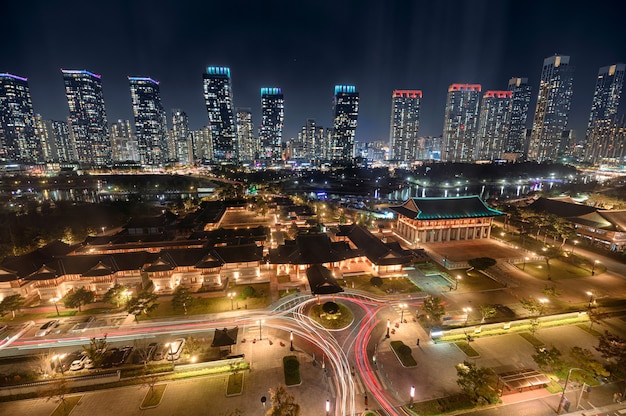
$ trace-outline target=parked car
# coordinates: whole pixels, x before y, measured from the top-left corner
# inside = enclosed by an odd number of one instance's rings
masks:
[[[87,358],[84,364],[84,368],[87,369],[94,369],[95,367],[95,365],[93,361],[89,358]]]
[[[84,352],[79,358],[71,362],[70,369],[72,371],[77,371],[83,369],[85,366],[85,364],[88,359],[87,355]]]
[[[115,356],[112,360],[112,365],[114,366],[118,366],[124,364],[128,357],[131,353],[134,347],[130,346],[126,346],[118,350]]]
[[[165,358],[166,355],[169,348],[162,344],[158,344],[155,348],[155,352],[153,354],[152,360],[155,361],[159,361]]]
[[[118,359],[119,348],[111,348],[105,356],[103,360],[102,359],[101,367],[104,368],[109,368],[113,366],[113,364],[114,360]]]
[[[54,319],[56,320],[51,320],[42,325],[39,329],[35,334],[36,337],[40,337],[48,335],[52,330],[58,326],[59,320]]]
[[[178,338],[166,345],[167,356],[167,360],[171,360],[173,361],[179,359],[183,349],[186,340],[183,338]]]

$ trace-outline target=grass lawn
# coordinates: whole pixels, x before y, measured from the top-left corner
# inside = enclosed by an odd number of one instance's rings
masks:
[[[65,416],[69,415],[75,406],[76,406],[83,396],[81,394],[76,396],[70,396],[65,398],[65,403],[61,402],[58,405],[51,415],[52,416]]]
[[[481,356],[480,355],[477,351],[473,349],[469,343],[465,341],[459,341],[454,343],[466,356],[472,358]]]
[[[316,304],[309,310],[309,317],[326,329],[342,329],[348,327],[353,322],[354,318],[350,309],[344,305],[338,302],[334,302],[340,307],[338,313],[330,315],[325,313],[322,308],[323,304],[321,305]]]
[[[300,365],[297,357],[292,355],[283,357],[283,367],[285,382],[286,386],[300,385],[302,383],[301,378],[300,369]]]
[[[383,283],[379,288],[370,283],[371,275],[361,275],[357,276],[344,277],[345,286],[351,289],[354,282],[354,289],[356,289],[369,292],[375,295],[385,296],[390,293],[414,293],[421,292],[420,288],[414,284],[406,277],[386,278],[382,278]]]
[[[466,272],[465,270],[455,270],[453,273],[453,279],[460,275],[461,279],[459,282],[459,290],[464,291],[478,291],[495,289],[499,289],[503,287],[503,285],[499,283],[479,272],[475,271]]]
[[[552,259],[550,262],[550,275],[552,280],[563,280],[572,278],[587,277],[591,275],[590,271],[576,266],[558,259]],[[538,279],[544,280],[548,281],[548,270],[545,261],[541,262],[532,262],[526,263],[525,267],[522,266],[525,272]]]
[[[545,343],[534,336],[530,333],[528,332],[519,333],[520,336],[530,343],[535,347],[542,347],[546,344]]]
[[[227,392],[227,396],[238,395],[242,394],[243,390],[243,383],[244,377],[243,373],[236,373],[234,374],[230,374],[228,379]]]
[[[417,363],[412,355],[411,348],[405,344],[401,341],[391,341],[390,345],[395,354],[401,363],[405,367],[413,367],[417,365]]]
[[[590,325],[586,324],[578,324],[577,326],[590,334],[596,337],[600,337],[602,334],[602,333],[592,328],[590,328]]]
[[[140,408],[144,409],[158,406],[160,403],[164,394],[167,384],[158,384],[149,389],[141,404]]]
[[[290,276],[287,275],[277,276],[277,282],[280,283],[289,283],[290,281]]]

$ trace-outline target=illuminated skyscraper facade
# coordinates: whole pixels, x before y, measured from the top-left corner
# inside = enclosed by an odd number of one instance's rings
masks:
[[[237,124],[238,146],[240,150],[240,159],[243,161],[253,161],[259,159],[259,141],[255,136],[251,110],[246,108],[239,108],[237,111]]]
[[[238,161],[237,136],[234,113],[233,98],[231,82],[230,68],[226,67],[217,67],[209,66],[206,72],[203,76],[204,95],[208,114],[211,137],[213,148],[213,158],[217,161]]]
[[[479,114],[479,107],[481,91],[481,85],[477,84],[451,84],[448,90],[444,121],[443,136],[441,158],[442,161],[462,162],[471,162],[475,160],[475,151]]]
[[[282,133],[284,125],[284,97],[280,88],[261,88],[262,121],[259,130],[260,154],[260,158],[268,162],[276,162],[281,160],[282,156]]]
[[[39,161],[43,160],[42,148],[35,131],[35,122],[33,108],[27,78],[5,73],[0,73],[0,158],[15,161]]]
[[[62,70],[69,110],[70,133],[75,146],[77,161],[98,165],[108,164],[111,160],[111,145],[103,96],[102,91],[101,76],[85,70]]]
[[[179,164],[190,165],[194,163],[193,149],[191,141],[191,134],[189,128],[189,122],[187,114],[180,109],[172,109],[171,120],[172,128],[170,134],[170,139],[172,146],[174,157]]]
[[[111,125],[112,151],[112,156],[114,161],[122,162],[131,161],[139,161],[140,159],[138,148],[138,144],[135,136],[132,130],[130,120],[119,120]]]
[[[502,158],[504,143],[508,135],[510,124],[512,93],[511,91],[487,91],[483,96],[480,109],[480,114],[476,152],[476,159],[481,160],[493,160]]]
[[[354,144],[358,118],[359,104],[359,94],[354,85],[336,85],[334,89],[333,112],[332,151],[332,159],[344,162],[351,162],[354,157]]]
[[[573,67],[569,64],[570,56],[555,55],[544,59],[537,101],[528,152],[528,159],[540,162],[550,160],[555,160],[565,152],[564,144],[561,139],[563,131],[567,130],[568,120],[573,90]]]
[[[167,125],[166,114],[161,103],[159,82],[150,78],[142,77],[129,77],[129,79],[135,126],[140,162],[149,165],[161,165],[165,163],[169,160],[169,150],[167,134]]]
[[[527,78],[514,77],[509,80],[508,87],[508,91],[512,92],[511,102],[510,125],[507,136],[505,140],[503,149],[504,153],[514,153],[519,154],[523,153],[525,149],[526,133],[526,125],[529,107],[532,93],[532,89],[528,82]]]
[[[617,64],[599,68],[590,115],[586,132],[586,148],[585,159],[595,164],[601,162],[605,159],[615,159],[617,154],[622,154],[617,149],[623,147],[623,143],[619,143],[617,122],[618,112],[626,69],[626,64]]]
[[[422,95],[422,91],[418,90],[395,90],[392,94],[392,106],[390,136],[390,158],[401,161],[415,161],[416,157],[419,123],[420,106]]]

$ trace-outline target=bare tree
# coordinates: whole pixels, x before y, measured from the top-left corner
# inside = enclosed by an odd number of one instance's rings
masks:
[[[36,358],[36,362],[37,368],[38,373],[45,377],[48,376],[52,369],[52,355],[49,349],[48,351],[37,354]]]
[[[61,377],[56,379],[49,384],[40,392],[40,396],[46,398],[46,401],[53,401],[63,405],[63,415],[67,415],[69,410],[67,406],[67,395],[71,392],[67,382],[65,378]]]

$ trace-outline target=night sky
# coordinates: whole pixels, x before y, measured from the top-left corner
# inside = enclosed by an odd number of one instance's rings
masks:
[[[60,69],[86,69],[102,75],[103,90],[109,123],[120,118],[133,120],[127,76],[149,76],[161,82],[162,101],[169,117],[171,108],[181,108],[189,115],[191,128],[197,129],[208,123],[202,89],[202,74],[207,65],[230,66],[236,107],[251,107],[256,127],[260,120],[260,87],[281,87],[285,96],[285,140],[295,136],[307,118],[315,118],[319,125],[330,126],[333,86],[342,82],[356,85],[361,97],[357,139],[361,141],[388,140],[392,89],[422,89],[423,93],[420,135],[441,135],[447,86],[452,83],[481,83],[484,90],[506,89],[510,76],[527,77],[534,90],[528,127],[531,123],[543,59],[555,53],[570,55],[574,67],[574,95],[569,125],[581,136],[586,128],[598,67],[626,61],[625,7],[622,1],[582,2],[566,1],[394,1],[390,0],[326,1],[211,1],[50,0],[3,2],[0,27],[1,40],[0,71],[28,77],[35,111],[48,119],[65,119],[69,113]]]

